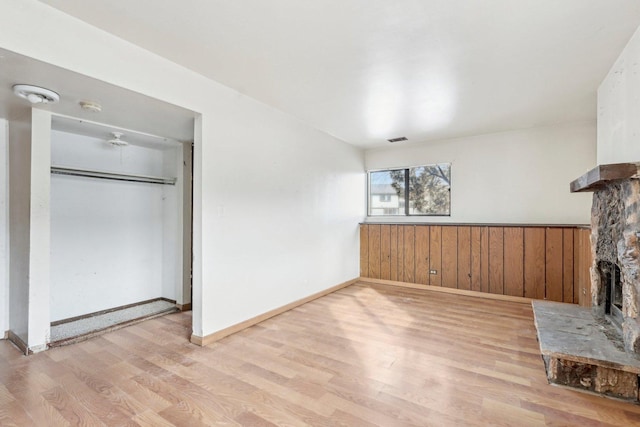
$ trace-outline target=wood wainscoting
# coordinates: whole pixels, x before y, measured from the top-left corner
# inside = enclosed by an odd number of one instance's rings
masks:
[[[360,225],[360,265],[361,277],[453,288],[488,293],[572,303],[589,306],[591,299],[590,277],[589,270],[591,263],[590,230],[587,226],[492,225],[438,224],[381,224],[368,223]]]

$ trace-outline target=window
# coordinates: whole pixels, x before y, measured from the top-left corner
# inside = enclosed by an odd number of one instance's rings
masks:
[[[404,175],[403,170],[387,170],[381,171],[369,172],[369,215],[373,216],[378,215],[405,215],[405,208],[404,210],[405,200],[404,181],[396,179],[400,175]]]
[[[427,165],[401,169],[370,171],[368,175],[369,192],[368,203],[368,216],[397,215],[403,216],[418,215],[450,216],[450,176],[451,164],[439,164]]]

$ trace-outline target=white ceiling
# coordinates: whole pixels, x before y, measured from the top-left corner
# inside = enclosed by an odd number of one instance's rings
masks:
[[[60,115],[52,115],[52,129],[63,132],[87,136],[108,141],[114,138],[113,132],[118,132],[122,134],[120,138],[128,144],[148,148],[159,150],[164,150],[178,147],[181,143],[174,139],[153,134],[150,134],[131,129],[114,126],[111,124],[107,124]],[[183,139],[180,141],[192,141],[189,139]]]
[[[46,109],[56,114],[76,118],[72,120],[54,119],[54,129],[107,139],[111,139],[111,131],[122,130],[126,135],[125,139],[136,145],[163,148],[174,145],[174,141],[192,141],[194,133],[194,121],[195,113],[180,107],[73,72],[2,49],[0,49],[0,117],[12,120],[21,120],[29,116],[31,105],[27,100],[15,96],[12,91],[12,85],[24,83],[44,87],[60,94],[60,102],[55,104],[39,105],[35,107]],[[79,102],[85,100],[98,101],[102,107],[102,112],[98,113],[88,112],[81,109]],[[109,126],[100,126],[90,122],[107,123]],[[147,134],[156,135],[163,138],[154,138]]]
[[[369,148],[385,144],[386,139],[405,135],[413,142],[448,138],[571,121],[593,120],[596,116],[596,89],[640,22],[640,1],[636,0],[190,0],[121,0],[99,1],[73,0],[40,0],[63,11],[297,117],[315,127],[355,145]]]

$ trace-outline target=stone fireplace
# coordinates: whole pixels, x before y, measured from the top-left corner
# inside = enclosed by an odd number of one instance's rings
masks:
[[[640,199],[640,176],[637,164],[626,163],[599,166],[571,184],[572,191],[593,191],[591,227],[591,240],[593,259],[591,270],[592,309],[594,316],[599,319],[605,319],[620,329],[626,351],[640,356],[640,320],[639,316],[640,296]]]
[[[571,183],[571,192],[593,191],[591,226],[591,247],[592,261],[590,269],[591,289],[591,308],[545,301],[532,302],[541,351],[549,382],[640,403],[639,381],[640,369],[640,197],[640,163],[600,165]]]

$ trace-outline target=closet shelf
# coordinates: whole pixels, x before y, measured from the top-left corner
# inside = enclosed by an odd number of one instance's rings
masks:
[[[51,166],[51,174],[78,176],[100,179],[107,179],[112,180],[136,182],[166,185],[175,185],[177,178],[173,177],[163,177],[128,174],[122,174],[110,172],[94,170],[81,169],[58,166]]]

